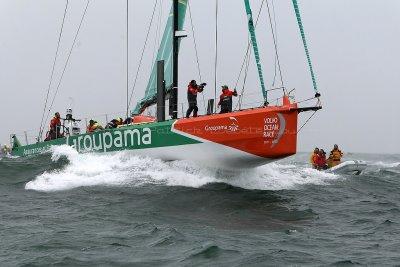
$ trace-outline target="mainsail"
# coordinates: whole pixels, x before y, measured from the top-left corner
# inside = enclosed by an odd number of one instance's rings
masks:
[[[166,87],[166,91],[167,93],[171,90],[173,81],[173,62],[172,57],[173,49],[173,6],[171,8],[160,46],[158,50],[157,57],[153,65],[151,74],[146,88],[145,95],[137,104],[135,108],[132,112],[132,114],[139,114],[144,111],[145,108],[151,105],[156,103],[157,97],[157,73],[156,62],[160,60],[164,60],[165,64],[164,76]],[[178,3],[179,14],[178,21],[178,30],[182,30],[185,19],[187,4],[187,0],[179,0]]]

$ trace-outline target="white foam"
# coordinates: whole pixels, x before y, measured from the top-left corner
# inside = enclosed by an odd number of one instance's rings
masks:
[[[120,152],[112,154],[79,154],[69,146],[58,146],[52,148],[52,160],[57,161],[62,157],[66,157],[69,162],[63,169],[54,171],[45,172],[26,184],[25,189],[50,192],[51,191],[67,190],[79,187],[100,186],[140,186],[146,184],[158,184],[170,186],[200,187],[210,183],[227,183],[239,187],[249,189],[271,190],[294,189],[307,184],[323,185],[340,177],[333,174],[324,173],[313,169],[275,163],[270,164],[256,169],[233,173],[228,173],[199,166],[191,162],[185,161],[165,162],[155,159],[132,156],[127,152]]]
[[[378,161],[379,162],[375,162],[370,165],[373,165],[386,168],[395,168],[400,166],[400,162],[391,162],[393,163]]]
[[[331,181],[339,178],[339,176],[329,173],[322,172],[309,168],[298,167],[291,165],[285,165],[277,163],[272,163],[244,173],[243,173],[237,178],[227,182],[235,186],[249,189],[272,190],[297,189],[301,186],[309,184],[320,185],[326,185]]]

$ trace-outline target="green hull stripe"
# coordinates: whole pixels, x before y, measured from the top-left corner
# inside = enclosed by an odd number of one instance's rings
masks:
[[[64,138],[60,138],[55,140],[19,147],[13,150],[12,154],[16,156],[27,156],[40,154],[48,151],[51,146],[58,146],[66,144],[73,147],[79,152],[109,152],[127,150],[155,148],[184,145],[195,144],[202,143],[198,141],[178,134],[171,131],[174,120],[172,121],[158,122],[124,127],[116,129],[111,129],[97,132],[90,134],[83,134]]]

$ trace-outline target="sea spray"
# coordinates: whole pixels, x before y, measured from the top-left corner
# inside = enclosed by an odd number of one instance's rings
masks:
[[[372,165],[380,167],[389,168],[395,168],[400,167],[400,162],[385,162],[380,161],[376,162],[369,162],[369,165]]]
[[[109,154],[98,154],[92,153],[80,154],[68,146],[60,146],[51,148],[53,161],[57,161],[64,156],[69,162],[64,168],[53,171],[45,172],[26,184],[26,189],[41,191],[52,191],[67,190],[79,187],[96,186],[141,186],[147,184],[155,184],[159,185],[192,187],[197,188],[210,183],[225,183],[247,189],[272,190],[295,189],[302,185],[311,184],[323,185],[339,178],[338,176],[303,167],[296,167],[295,165],[274,163],[257,168],[248,170],[229,172],[203,167],[189,161],[179,161],[167,162],[146,157],[133,156],[127,152],[120,152]]]

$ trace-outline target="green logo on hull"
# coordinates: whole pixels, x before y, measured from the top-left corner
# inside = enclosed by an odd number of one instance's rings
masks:
[[[160,122],[138,125],[127,126],[122,128],[99,131],[89,134],[85,134],[58,139],[19,147],[12,151],[12,154],[16,156],[30,156],[48,152],[52,146],[70,145],[79,152],[106,152],[126,150],[142,149],[163,147],[183,145],[196,144],[200,142],[171,131],[173,121]]]
[[[152,145],[152,132],[150,128],[140,128],[138,129],[117,130],[96,132],[92,134],[88,134],[74,137],[67,137],[67,144],[75,148],[78,152],[101,151],[103,152],[137,148],[144,148]]]

